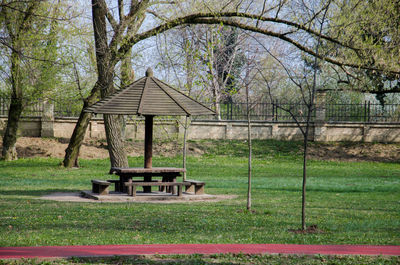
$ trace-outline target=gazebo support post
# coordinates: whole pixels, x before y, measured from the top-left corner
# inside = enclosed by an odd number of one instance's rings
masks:
[[[146,168],[152,168],[152,150],[153,130],[153,117],[155,116],[149,115],[145,115],[145,136],[144,157],[145,157],[144,166]],[[142,188],[145,193],[151,193],[151,186],[146,186]],[[152,179],[151,176],[145,176],[144,179],[145,182],[151,182]]]

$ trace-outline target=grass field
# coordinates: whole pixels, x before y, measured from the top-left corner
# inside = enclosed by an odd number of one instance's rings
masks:
[[[170,204],[108,203],[86,203],[56,202],[40,200],[39,196],[55,192],[67,192],[90,189],[90,179],[108,179],[109,160],[82,160],[80,169],[67,170],[59,166],[61,161],[57,159],[23,159],[11,162],[0,161],[0,246],[80,245],[111,244],[180,243],[286,243],[309,244],[357,244],[400,245],[400,165],[396,163],[310,161],[307,200],[307,225],[316,224],[322,232],[313,234],[295,234],[288,230],[300,228],[301,194],[301,158],[298,154],[298,143],[270,141],[256,141],[253,168],[253,213],[245,211],[247,186],[247,161],[244,142],[235,141],[230,144],[224,144],[221,152],[215,144],[205,156],[188,158],[188,178],[207,181],[206,192],[210,194],[237,194],[237,199],[218,202],[203,202]],[[154,157],[152,166],[181,166],[181,158]],[[143,166],[143,157],[130,158],[130,166]]]

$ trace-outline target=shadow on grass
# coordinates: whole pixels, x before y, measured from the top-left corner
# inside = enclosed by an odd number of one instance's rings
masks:
[[[0,160],[0,167],[4,169],[11,168],[45,168],[43,167],[52,168],[62,168],[61,165],[61,160],[59,160],[52,158],[29,158],[27,159],[21,159],[14,161],[7,162],[3,160]]]
[[[397,191],[397,188],[392,186],[383,186],[381,187],[353,187],[345,188],[347,187],[339,188],[334,188],[328,187],[324,188],[320,187],[307,187],[307,192],[314,192],[335,193],[357,193],[378,192],[393,192]],[[257,186],[259,187],[254,187],[251,189],[256,190],[262,190],[266,191],[267,190],[271,191],[300,192],[301,190],[300,188],[294,187],[285,187],[279,188],[263,186]]]
[[[68,260],[73,263],[82,264],[80,263],[89,264],[152,264],[156,265],[160,264],[164,265],[169,264],[198,264],[200,265],[205,264],[221,264],[228,265],[239,264],[235,262],[231,262],[214,260],[210,263],[210,260],[204,256],[200,254],[196,254],[190,255],[184,258],[177,255],[175,256],[158,258],[157,256],[152,256],[152,258],[145,256],[140,255],[136,256],[123,256],[101,257],[73,257]]]
[[[40,196],[58,192],[69,193],[75,192],[79,192],[81,190],[75,189],[76,190],[66,189],[48,189],[30,190],[27,189],[23,190],[1,190],[0,193],[3,196],[9,196],[13,195],[22,196]]]
[[[246,140],[201,140],[199,141],[189,141],[192,146],[201,150],[207,155],[224,155],[238,157],[246,157],[248,154],[248,145]],[[293,158],[299,154],[303,144],[299,141],[287,141],[267,140],[263,140],[253,139],[253,156],[258,157],[265,157],[266,153],[271,156],[275,156]]]

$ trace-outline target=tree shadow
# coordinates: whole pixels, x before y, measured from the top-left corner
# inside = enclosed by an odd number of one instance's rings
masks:
[[[68,193],[79,192],[79,190],[65,189],[45,189],[33,190],[26,189],[22,190],[1,190],[1,192],[0,192],[2,196],[10,196],[14,195],[21,196],[40,196],[58,192]]]
[[[112,264],[152,264],[156,265],[160,264],[164,265],[169,264],[200,264],[198,265],[207,264],[229,265],[238,264],[232,262],[222,261],[215,259],[211,259],[207,256],[199,254],[195,254],[191,255],[185,255],[184,257],[181,255],[164,256],[154,255],[149,256],[147,255],[119,256],[99,257],[72,257],[67,260],[73,264]]]

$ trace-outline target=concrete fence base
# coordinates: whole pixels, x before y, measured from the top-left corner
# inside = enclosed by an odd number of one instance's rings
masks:
[[[332,141],[377,142],[392,143],[400,143],[400,124],[370,123],[331,123],[317,122],[312,125],[310,133],[310,140],[323,142]],[[188,139],[192,140],[209,139],[247,139],[247,123],[239,121],[192,121],[188,131]],[[51,120],[38,117],[40,118],[25,118],[20,121],[20,127],[19,132],[20,136],[70,138],[76,123],[76,119],[57,119]],[[269,122],[252,122],[252,133],[253,139],[302,140],[302,133],[295,123]],[[184,129],[180,122],[171,120],[164,121],[156,119],[154,127],[154,139],[175,139],[183,137]],[[137,140],[144,140],[144,120],[132,120],[126,122],[126,130],[125,134],[128,139]],[[104,124],[102,119],[93,119],[90,123],[88,130],[86,133],[86,138],[105,138]],[[3,133],[6,125],[6,118],[0,118],[0,132]]]

